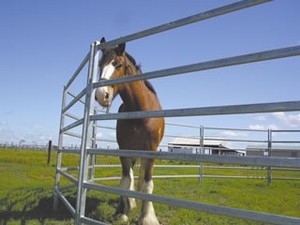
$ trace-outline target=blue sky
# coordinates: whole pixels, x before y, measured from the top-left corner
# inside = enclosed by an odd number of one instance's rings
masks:
[[[183,1],[179,0],[155,1],[88,1],[41,1],[33,0],[21,1],[0,1],[0,25],[1,29],[0,42],[0,142],[17,142],[23,139],[28,143],[45,143],[50,139],[57,143],[63,86],[71,76],[88,51],[90,43],[104,36],[109,40],[123,36],[227,4],[236,1]],[[127,44],[127,51],[132,54],[145,72],[210,60],[278,48],[300,45],[300,1],[290,0],[282,1],[279,0],[218,17],[132,42]],[[300,57],[284,59],[200,72],[152,80],[152,82],[158,93],[163,107],[167,109],[178,108],[299,100],[300,66]],[[201,117],[168,119],[169,122],[174,122],[208,126],[246,128],[300,129],[300,112],[292,113],[261,114],[237,116]],[[121,101],[117,99],[112,110],[116,110]]]

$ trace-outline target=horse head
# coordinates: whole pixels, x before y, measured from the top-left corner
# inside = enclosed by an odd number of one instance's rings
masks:
[[[108,80],[113,79],[120,78],[125,76],[127,72],[127,60],[125,50],[125,43],[121,43],[114,47],[108,47],[102,50],[102,57],[99,62],[100,72],[100,80]],[[106,107],[110,106],[115,96],[119,93],[121,85],[116,85],[99,87],[96,91],[96,99],[102,107]],[[105,38],[101,38],[100,44],[105,42]]]

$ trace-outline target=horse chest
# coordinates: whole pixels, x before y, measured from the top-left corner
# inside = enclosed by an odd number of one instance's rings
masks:
[[[148,127],[138,122],[135,123],[133,120],[119,120],[117,124],[117,140],[120,148],[137,149],[151,149],[153,141],[155,140],[157,135]]]
[[[126,136],[128,138],[134,138],[146,136],[149,134],[148,128],[144,126],[136,123],[132,123],[132,121],[123,121],[125,122],[118,123],[117,129],[121,134]]]

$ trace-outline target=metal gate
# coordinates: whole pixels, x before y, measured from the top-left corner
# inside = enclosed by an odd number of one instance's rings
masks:
[[[240,114],[261,113],[284,111],[300,111],[300,101],[281,102],[224,106],[189,108],[176,109],[146,112],[146,111],[103,114],[99,114],[94,110],[95,88],[125,82],[169,76],[173,75],[250,63],[280,58],[300,55],[300,46],[277,49],[198,63],[146,73],[139,76],[133,76],[112,80],[98,81],[97,63],[99,59],[99,50],[108,46],[113,46],[120,43],[130,41],[186,25],[229,13],[270,1],[268,0],[245,0],[208,11],[149,29],[101,44],[97,41],[92,44],[89,52],[64,88],[62,106],[56,173],[55,190],[55,206],[60,201],[66,206],[74,218],[76,224],[107,224],[86,217],[85,212],[87,190],[91,189],[165,204],[210,213],[276,224],[300,224],[300,218],[291,217],[245,210],[190,201],[131,191],[93,183],[93,163],[95,155],[105,155],[163,159],[202,162],[207,162],[272,167],[300,167],[300,158],[251,157],[227,156],[196,154],[186,154],[162,152],[153,152],[122,150],[113,149],[109,150],[98,148],[96,144],[97,139],[96,134],[97,121],[153,117],[169,117]],[[69,88],[86,65],[88,65],[87,84],[80,93],[75,95],[70,92]],[[63,167],[62,162],[63,154],[79,154],[78,177],[69,172],[74,168]],[[80,150],[64,148],[64,136],[73,136],[81,139]],[[77,187],[77,196],[75,208],[62,193],[63,191],[73,187]],[[78,101],[84,104],[84,111],[82,117],[75,116],[70,111]],[[61,175],[71,181],[72,185],[62,185],[60,181]],[[76,121],[65,125],[66,118],[70,118]],[[72,132],[77,127],[82,130],[78,133]],[[71,96],[72,100],[67,103],[67,98]]]

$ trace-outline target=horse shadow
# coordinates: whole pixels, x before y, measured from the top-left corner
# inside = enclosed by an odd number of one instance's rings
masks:
[[[64,205],[60,203],[56,211],[54,211],[53,206],[54,198],[53,191],[48,189],[38,188],[20,188],[12,191],[7,194],[4,198],[0,199],[0,225],[6,225],[10,224],[10,221],[20,221],[20,225],[26,225],[29,221],[36,220],[42,225],[45,225],[47,221],[53,221],[55,225],[55,221],[63,221],[63,224],[73,224],[73,218],[69,212]],[[112,220],[112,213],[102,212],[98,209],[101,204],[107,204],[112,210],[117,204],[117,199],[112,199],[108,201],[99,199],[95,197],[87,197],[86,211],[86,215],[98,219]],[[76,191],[70,191],[65,194],[66,198],[74,208],[76,204]]]

